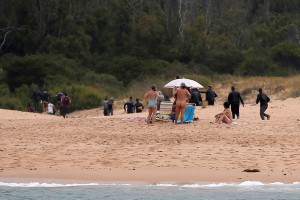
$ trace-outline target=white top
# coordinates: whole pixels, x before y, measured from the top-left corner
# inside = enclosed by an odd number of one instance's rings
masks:
[[[48,103],[48,114],[53,114],[54,112],[54,105],[52,103]]]

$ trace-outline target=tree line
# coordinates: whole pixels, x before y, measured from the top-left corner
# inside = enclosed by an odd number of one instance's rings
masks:
[[[24,105],[24,100],[34,88],[47,88],[54,93],[58,90],[65,89],[68,93],[81,91],[82,95],[87,96],[91,99],[102,99],[108,95],[119,95],[121,90],[125,87],[129,87],[133,81],[142,81],[145,77],[159,75],[166,78],[173,77],[179,73],[190,74],[199,74],[207,76],[214,74],[230,74],[242,76],[286,76],[300,72],[300,0],[225,0],[68,0],[0,0],[0,85],[1,89],[0,100],[0,106],[15,109],[21,109]],[[98,106],[99,102],[86,101],[83,97],[73,109],[80,109]],[[5,95],[14,98],[14,105],[6,101]]]

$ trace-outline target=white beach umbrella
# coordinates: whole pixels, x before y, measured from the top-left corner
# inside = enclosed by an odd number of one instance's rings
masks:
[[[176,86],[176,87],[180,87],[181,83],[185,83],[186,87],[195,88],[204,88],[201,84],[193,80],[189,79],[181,78],[183,79],[176,79],[171,81],[164,86],[164,88],[172,88]]]

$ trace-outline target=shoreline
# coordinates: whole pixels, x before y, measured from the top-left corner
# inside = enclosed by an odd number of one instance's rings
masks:
[[[1,174],[0,181],[1,182],[9,180],[13,180],[17,183],[35,182],[43,181],[43,183],[62,183],[66,184],[71,183],[93,183],[110,184],[114,183],[125,184],[176,184],[180,185],[187,184],[212,183],[241,183],[249,181],[252,182],[260,182],[266,184],[280,182],[286,184],[291,184],[296,182],[300,182],[300,177],[293,174],[285,174],[282,172],[245,172],[234,170],[223,170],[195,169],[191,168],[187,169],[166,168],[164,169],[148,168],[146,169],[138,169],[134,170],[122,169],[103,169],[95,171],[84,170],[80,169],[76,170],[68,170],[70,169],[56,171],[42,170],[36,170],[28,172],[28,170],[14,170]],[[295,174],[299,174],[299,172],[294,172]]]
[[[215,114],[223,109],[221,104],[205,108],[197,108],[194,115],[200,119],[191,124],[175,125],[170,122],[159,122],[149,125],[139,119],[147,116],[147,112],[132,114],[124,114],[122,109],[116,110],[114,116],[106,117],[102,116],[101,110],[95,110],[71,113],[67,119],[55,116],[0,109],[0,180],[45,179],[58,179],[64,181],[72,180],[81,181],[137,183],[192,183],[205,182],[209,183],[257,181],[264,183],[272,183],[276,182],[291,183],[300,181],[300,118],[300,98],[284,100],[276,100],[272,101],[267,112],[271,114],[271,120],[262,121],[259,117],[259,106],[248,104],[240,108],[241,118],[231,125],[219,124],[210,124]],[[241,172],[246,169],[257,169],[261,172]]]

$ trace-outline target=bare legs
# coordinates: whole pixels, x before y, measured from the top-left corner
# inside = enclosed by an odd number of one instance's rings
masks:
[[[153,106],[155,107],[150,107],[148,108],[148,112],[147,123],[149,124],[151,120],[153,124],[154,122],[155,124],[156,118],[157,106]]]
[[[226,123],[231,123],[231,120],[224,114],[220,114],[222,115],[217,115],[216,118],[215,123],[223,123],[221,122]]]
[[[175,123],[176,125],[178,120],[179,114],[181,114],[180,118],[182,125],[184,121],[185,108],[186,106],[185,104],[183,105],[182,106],[181,102],[176,102],[176,114],[175,119]]]

